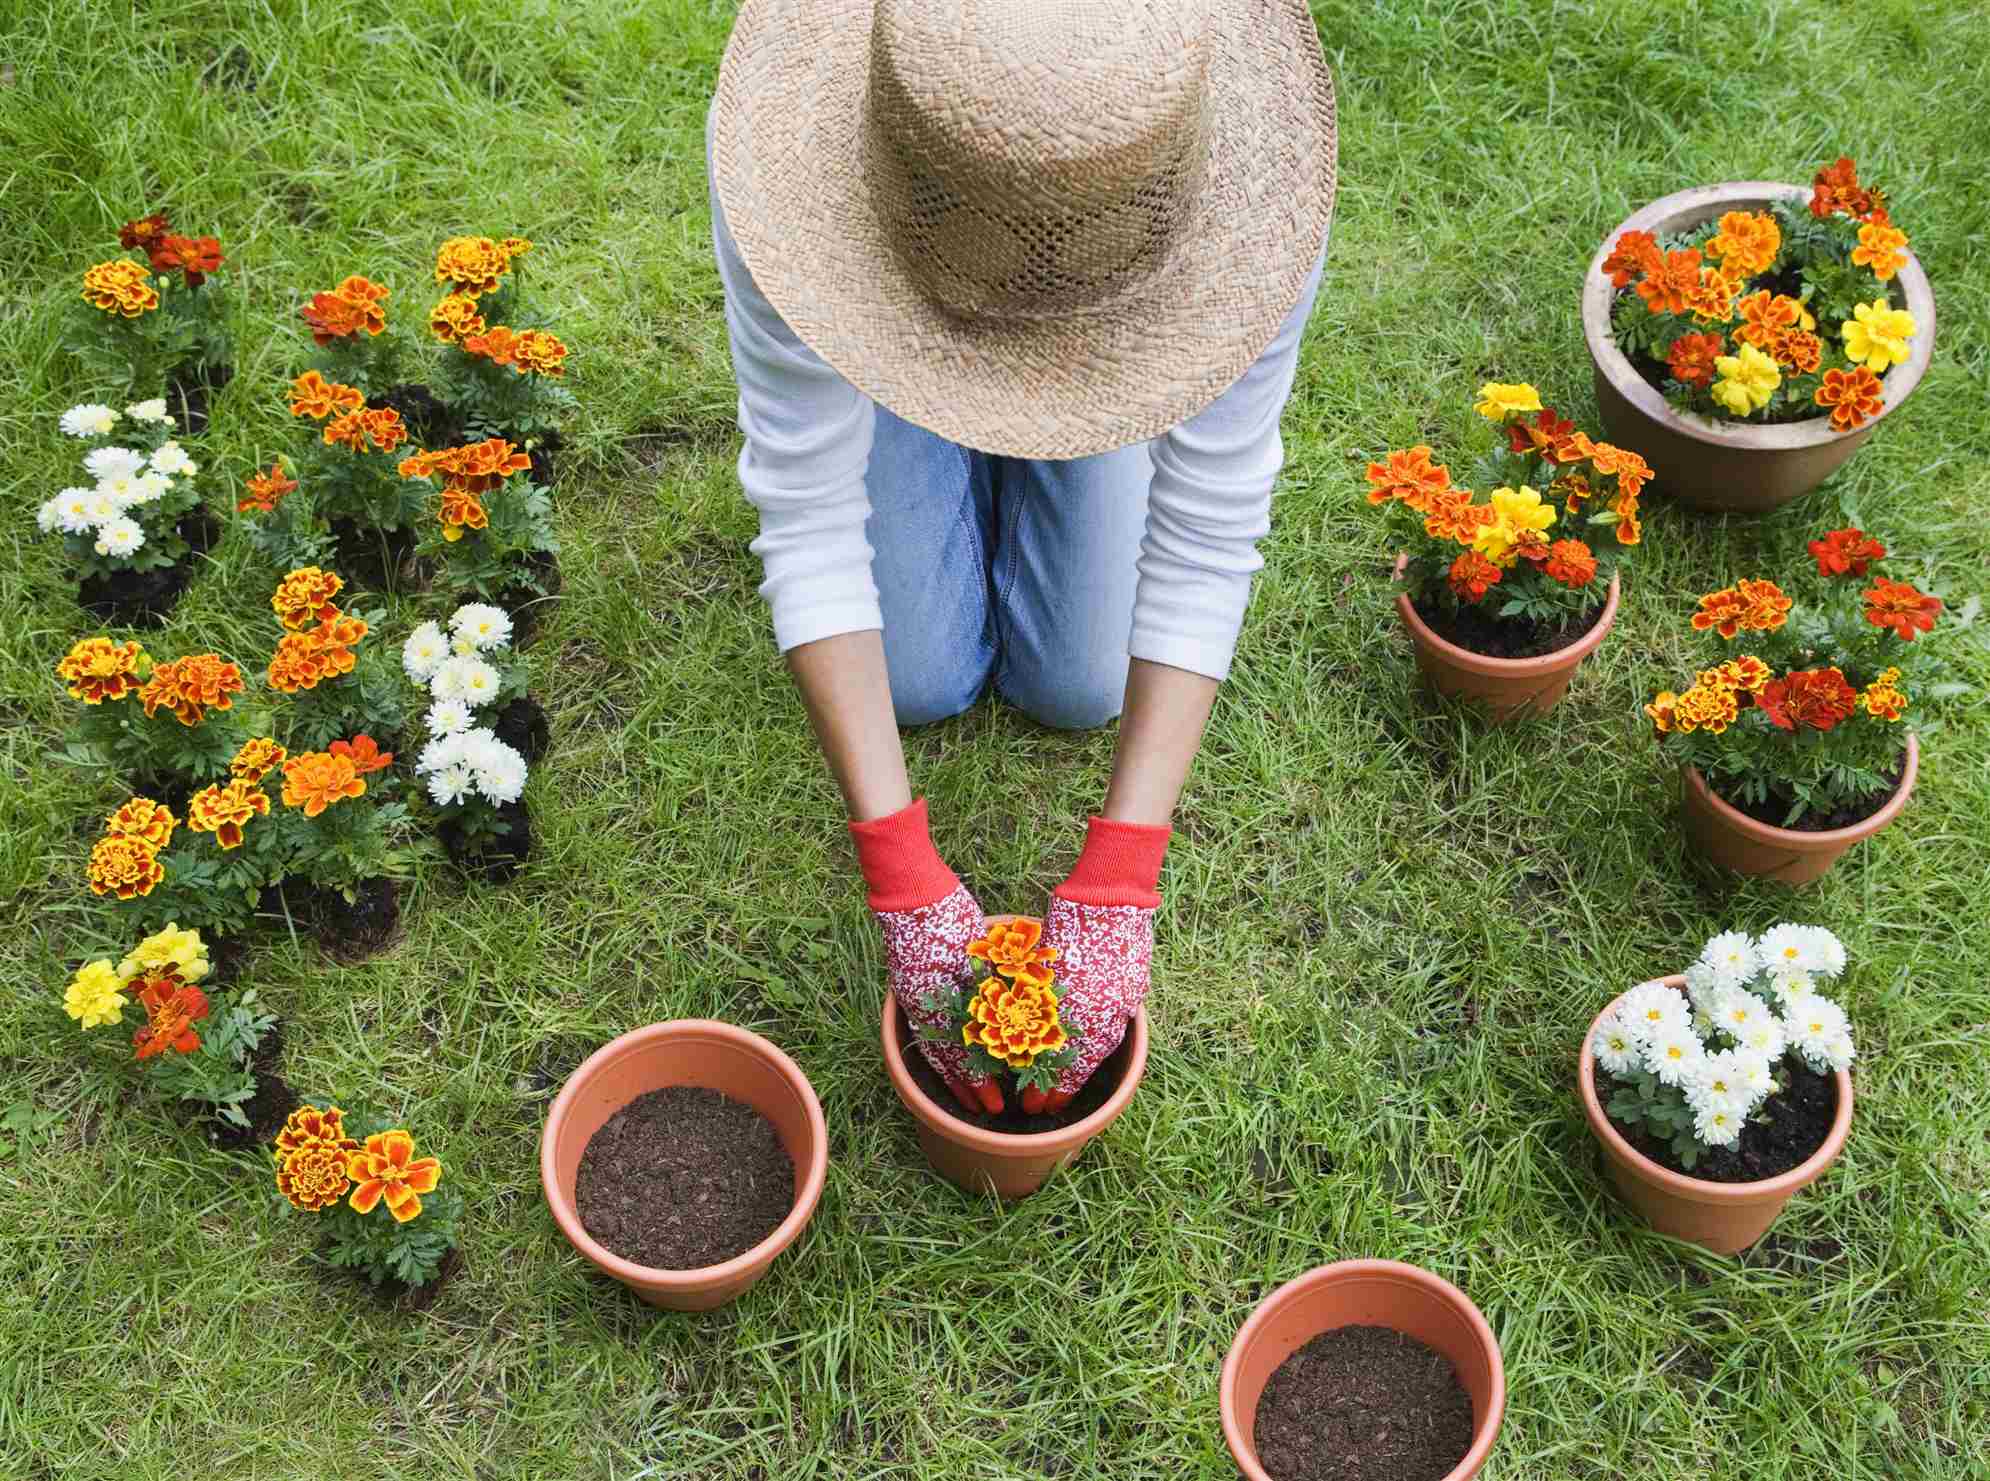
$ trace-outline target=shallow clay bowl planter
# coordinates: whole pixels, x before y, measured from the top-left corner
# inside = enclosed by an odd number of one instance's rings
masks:
[[[549,1110],[541,1140],[540,1163],[543,1192],[562,1232],[582,1255],[652,1305],[680,1311],[708,1310],[738,1297],[762,1277],[776,1256],[793,1243],[814,1213],[826,1177],[827,1141],[824,1118],[813,1088],[791,1058],[765,1039],[735,1026],[709,1020],[674,1020],[634,1030],[601,1047],[574,1071]],[[582,1226],[573,1196],[581,1157],[593,1134],[622,1107],[646,1092],[677,1086],[707,1087],[752,1107],[771,1122],[795,1165],[795,1204],[787,1216],[764,1241],[732,1260],[695,1270],[663,1270],[624,1260],[595,1241]]]
[[[1932,360],[1936,321],[1935,303],[1927,276],[1912,253],[1889,286],[1891,301],[1910,310],[1918,324],[1908,360],[1883,376],[1884,396],[1881,414],[1849,434],[1833,431],[1828,416],[1781,424],[1738,423],[1678,412],[1642,377],[1611,337],[1610,311],[1618,292],[1601,267],[1624,230],[1682,234],[1732,211],[1766,211],[1782,199],[1808,200],[1809,188],[1776,182],[1746,181],[1699,187],[1664,197],[1632,215],[1608,234],[1591,261],[1580,292],[1583,329],[1594,368],[1595,391],[1608,440],[1641,454],[1654,470],[1653,488],[1695,508],[1713,512],[1764,513],[1810,491],[1850,458],[1884,417],[1902,404],[1918,385]],[[1842,362],[1842,344],[1826,344],[1834,363]]]
[[[1281,1286],[1264,1299],[1238,1332],[1222,1368],[1218,1402],[1226,1443],[1247,1481],[1273,1481],[1259,1462],[1255,1446],[1256,1409],[1270,1377],[1286,1359],[1321,1333],[1352,1325],[1382,1326],[1417,1340],[1449,1359],[1473,1406],[1473,1443],[1463,1459],[1439,1481],[1467,1481],[1481,1470],[1493,1447],[1505,1407],[1505,1373],[1498,1341],[1478,1308],[1450,1282],[1416,1267],[1395,1261],[1362,1259],[1320,1266]]]
[[[1613,627],[1619,610],[1620,578],[1612,574],[1603,608],[1593,626],[1574,642],[1555,652],[1522,659],[1495,657],[1460,647],[1435,633],[1416,612],[1409,594],[1396,596],[1397,615],[1413,641],[1416,662],[1432,687],[1444,696],[1473,701],[1495,722],[1531,717],[1547,712],[1565,693],[1579,664],[1603,642]],[[1398,555],[1393,574],[1399,581],[1407,566],[1407,556]]]
[[[1683,812],[1687,833],[1698,852],[1718,865],[1738,873],[1799,885],[1815,881],[1854,845],[1886,828],[1908,803],[1918,774],[1918,741],[1911,733],[1907,736],[1903,775],[1893,794],[1881,808],[1863,821],[1836,829],[1807,831],[1775,827],[1748,816],[1717,796],[1697,768],[1687,768],[1684,778]]]
[[[1600,1024],[1620,999],[1603,1008],[1584,1035],[1578,1060],[1578,1086],[1589,1127],[1602,1146],[1612,1178],[1623,1197],[1655,1230],[1723,1254],[1739,1253],[1763,1237],[1793,1195],[1818,1180],[1839,1156],[1849,1133],[1853,1109],[1853,1087],[1848,1071],[1836,1072],[1837,1110],[1824,1144],[1801,1165],[1773,1178],[1747,1183],[1722,1183],[1694,1178],[1663,1167],[1631,1146],[1605,1112],[1595,1084],[1596,1069],[1592,1045]],[[1677,975],[1661,979],[1665,985],[1684,991],[1685,977]]]

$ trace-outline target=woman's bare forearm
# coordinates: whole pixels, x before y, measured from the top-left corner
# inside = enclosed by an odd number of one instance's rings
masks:
[[[805,704],[820,747],[845,800],[848,817],[853,822],[869,821],[899,811],[911,801],[901,742],[895,720],[880,630],[868,630],[837,635],[791,648],[785,658]]]
[[[1168,826],[1190,766],[1198,750],[1218,687],[1218,681],[1189,671],[1135,658],[1130,665],[1113,773],[1101,815],[1117,821]]]

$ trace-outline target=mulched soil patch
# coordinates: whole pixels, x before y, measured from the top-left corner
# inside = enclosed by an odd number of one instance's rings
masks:
[[[1743,814],[1769,826],[1802,832],[1822,832],[1855,825],[1874,815],[1891,800],[1905,775],[1906,763],[1904,755],[1887,774],[1887,785],[1883,790],[1825,813],[1805,812],[1794,821],[1787,821],[1794,798],[1773,795],[1761,802],[1748,802],[1724,795],[1717,784],[1711,784],[1716,795]]]
[[[285,1040],[285,1025],[279,1021],[265,1034],[249,1065],[257,1080],[256,1094],[239,1108],[250,1124],[244,1128],[215,1116],[203,1118],[202,1125],[210,1145],[220,1150],[243,1150],[271,1144],[292,1111],[301,1103],[298,1094],[277,1071]]]
[[[949,1090],[918,1047],[915,1033],[909,1032],[905,1018],[901,1015],[898,1028],[900,1052],[915,1083],[932,1103],[957,1119],[984,1130],[1011,1135],[1026,1135],[1062,1130],[1098,1110],[1118,1087],[1126,1071],[1130,1045],[1125,1042],[1109,1056],[1069,1104],[1060,1113],[1031,1115],[1022,1112],[1014,1097],[1004,1094],[1009,1106],[1000,1114],[969,1113]]]
[[[778,1227],[794,1206],[794,1165],[772,1123],[751,1107],[706,1087],[674,1086],[645,1093],[625,1105],[590,1138],[576,1173],[575,1204],[584,1228],[600,1244],[624,1258],[652,1268],[687,1271],[718,1264],[751,1250]]]
[[[1412,603],[1417,615],[1438,636],[1455,645],[1486,656],[1505,659],[1531,658],[1560,651],[1581,639],[1601,618],[1603,604],[1553,625],[1528,618],[1496,619],[1477,607],[1465,606],[1451,613],[1434,604],[1418,600]]]
[[[1322,1333],[1294,1352],[1271,1376],[1257,1405],[1254,1435],[1260,1464],[1275,1481],[1441,1481],[1470,1450],[1473,1436],[1473,1406],[1448,1358],[1408,1336],[1382,1326],[1352,1325]]]
[[[529,764],[537,764],[549,749],[551,738],[550,722],[543,708],[529,697],[520,697],[509,702],[498,712],[493,729],[498,739],[516,748]]]
[[[479,851],[467,847],[460,829],[446,822],[438,831],[448,856],[464,872],[493,884],[503,884],[514,878],[532,851],[533,837],[529,813],[522,800],[502,805],[499,810],[499,818],[510,825],[510,831],[486,842]]]
[[[390,878],[376,878],[360,883],[357,902],[349,902],[336,890],[316,890],[306,906],[321,948],[335,961],[343,965],[353,965],[385,949],[398,937],[401,919],[398,884]]]
[[[1818,1073],[1799,1063],[1792,1069],[1786,1062],[1787,1088],[1770,1096],[1743,1130],[1736,1147],[1712,1149],[1701,1155],[1692,1169],[1685,1169],[1671,1152],[1668,1144],[1654,1137],[1642,1126],[1633,1128],[1612,1118],[1611,1126],[1639,1153],[1669,1170],[1692,1178],[1721,1183],[1744,1183],[1766,1180],[1798,1167],[1816,1153],[1828,1137],[1837,1112],[1838,1097],[1835,1075]],[[1617,1087],[1614,1077],[1593,1068],[1592,1083],[1604,1105]]]
[[[545,434],[529,451],[532,479],[535,485],[551,490],[554,486],[556,475],[556,461],[553,455],[565,447],[565,439],[559,431],[555,430]],[[523,440],[513,437],[514,443]]]
[[[335,548],[336,570],[357,588],[375,591],[391,591],[414,586],[417,570],[411,560],[417,543],[414,531],[406,529],[387,531],[346,519],[333,520],[329,527]]]
[[[115,571],[79,582],[76,600],[81,607],[112,627],[156,628],[163,624],[193,578],[192,559],[209,551],[224,531],[220,522],[203,506],[190,511],[177,525],[177,532],[190,546],[190,557],[170,566],[144,571]]]
[[[368,404],[376,409],[391,409],[397,411],[415,443],[422,448],[431,449],[456,445],[461,441],[461,420],[426,384],[400,383],[372,396]]]
[[[176,368],[169,378],[166,390],[167,410],[176,419],[177,435],[199,436],[207,429],[210,398],[234,378],[234,366],[202,365]]]

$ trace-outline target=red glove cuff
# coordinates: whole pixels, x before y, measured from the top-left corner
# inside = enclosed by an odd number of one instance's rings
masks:
[[[1053,892],[1057,897],[1079,904],[1098,906],[1136,906],[1153,910],[1161,904],[1157,886],[1164,853],[1172,833],[1168,826],[1136,824],[1096,817],[1089,821],[1085,846],[1069,878]]]
[[[886,817],[847,825],[857,852],[859,867],[869,889],[869,905],[875,912],[900,911],[925,907],[945,898],[959,885],[956,877],[939,856],[929,836],[927,805],[923,798]]]

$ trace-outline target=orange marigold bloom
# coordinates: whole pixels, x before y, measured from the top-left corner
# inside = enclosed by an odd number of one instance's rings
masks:
[[[169,973],[151,979],[141,978],[133,984],[138,1000],[146,1008],[149,1023],[134,1033],[135,1059],[146,1059],[166,1052],[191,1053],[200,1047],[200,1040],[192,1025],[209,1015],[209,1002],[201,989],[184,983]]]
[[[156,851],[165,850],[179,822],[168,807],[145,797],[132,797],[107,818],[105,828],[106,836],[131,838],[143,842]]]
[[[357,388],[341,383],[327,382],[319,372],[311,369],[296,377],[291,384],[290,407],[292,415],[320,420],[328,416],[359,411],[364,405],[364,396]]]
[[[1830,424],[1839,431],[1850,431],[1879,415],[1885,406],[1882,382],[1863,364],[1850,371],[1833,368],[1825,371],[1821,383],[1814,393],[1814,403],[1830,408]]]
[[[452,292],[440,299],[430,310],[429,323],[430,331],[437,340],[446,343],[455,343],[483,332],[486,323],[477,309],[476,298],[466,293]]]
[[[385,327],[384,301],[390,295],[387,288],[358,275],[351,275],[342,281],[335,291],[316,293],[308,304],[300,309],[300,316],[312,330],[314,342],[322,346],[336,339],[352,337],[362,332],[374,337],[382,333]]]
[[[1776,728],[1791,731],[1807,728],[1826,732],[1852,714],[1857,704],[1858,695],[1837,667],[1792,672],[1765,685],[1756,698],[1756,704]]]
[[[1584,503],[1594,496],[1594,490],[1587,477],[1577,471],[1558,475],[1549,485],[1548,494],[1562,502],[1566,515],[1571,518],[1578,514]]]
[[[1764,213],[1732,211],[1720,216],[1718,233],[1706,242],[1704,250],[1708,256],[1722,260],[1724,268],[1734,271],[1745,277],[1766,271],[1775,261],[1781,246],[1781,231],[1773,217]]]
[[[1711,687],[1724,687],[1753,695],[1760,692],[1770,680],[1772,672],[1765,662],[1753,655],[1744,655],[1724,662],[1716,668],[1699,675],[1699,683]]]
[[[1870,564],[1885,557],[1887,552],[1883,544],[1857,527],[1847,527],[1827,532],[1820,538],[1808,542],[1809,551],[1817,561],[1818,574],[1822,577],[1849,576],[1862,578],[1867,574]]]
[[[66,682],[70,696],[91,705],[120,700],[139,688],[143,671],[148,660],[140,644],[134,640],[119,645],[104,635],[79,640],[55,667],[56,675]]]
[[[1797,300],[1762,289],[1739,300],[1735,305],[1743,324],[1735,332],[1736,341],[1752,344],[1767,352],[1781,333],[1799,327],[1806,313],[1803,305]]]
[[[1851,253],[1851,262],[1868,267],[1879,281],[1888,282],[1909,259],[1903,250],[1909,238],[1891,224],[1882,212],[1859,229],[1858,244]]]
[[[481,493],[499,486],[510,474],[530,469],[529,454],[515,450],[512,444],[503,438],[493,437],[481,442],[467,445],[454,450],[458,455],[457,466],[452,469],[470,492]]]
[[[1872,210],[1874,203],[1872,194],[1859,186],[1853,159],[1842,155],[1834,164],[1820,168],[1814,178],[1810,210],[1815,217],[1822,220],[1839,211],[1862,217]]]
[[[169,235],[148,249],[152,270],[158,273],[181,271],[189,288],[201,286],[208,274],[218,271],[224,260],[217,238],[210,236],[197,238]]]
[[[1473,490],[1459,487],[1450,489],[1433,503],[1425,517],[1425,530],[1432,538],[1457,541],[1462,544],[1470,544],[1480,529],[1496,517],[1490,505],[1475,505]]]
[[[1874,718],[1891,722],[1898,721],[1903,717],[1908,702],[1907,696],[1891,682],[1898,677],[1898,669],[1889,669],[1863,691],[1859,698],[1861,706]]]
[[[165,867],[157,860],[157,850],[140,839],[111,834],[94,844],[88,865],[88,881],[91,891],[98,896],[113,895],[122,900],[146,896],[165,878]]]
[[[86,269],[81,296],[99,310],[127,318],[136,318],[158,307],[160,299],[144,266],[126,259],[114,259]]]
[[[354,647],[370,633],[370,625],[363,619],[355,615],[341,612],[334,608],[322,616],[319,626],[311,634],[323,645],[329,647]]]
[[[149,720],[161,707],[169,709],[183,726],[192,727],[201,724],[209,710],[222,711],[232,709],[232,695],[243,691],[243,680],[238,666],[211,653],[194,655],[156,665],[148,682],[137,693]]]
[[[329,747],[329,754],[350,759],[358,775],[365,776],[390,766],[394,758],[393,753],[380,751],[377,741],[367,733],[355,734],[350,741],[342,739],[334,740]]]
[[[1653,313],[1678,315],[1688,311],[1688,296],[1699,288],[1702,257],[1699,251],[1690,248],[1666,253],[1662,263],[1654,267],[1637,285],[1637,291]]]
[[[438,251],[434,272],[436,282],[455,285],[453,290],[473,298],[498,289],[500,277],[509,269],[510,257],[500,245],[487,237],[458,236],[445,240]]]
[[[1654,472],[1640,455],[1607,443],[1589,443],[1587,457],[1598,473],[1616,477],[1620,494],[1636,499]]]
[[[327,642],[322,628],[308,632],[287,634],[279,643],[268,670],[268,681],[278,692],[291,693],[313,689],[320,682],[352,672],[356,665],[356,657],[347,647]]]
[[[1713,734],[1723,733],[1738,717],[1739,701],[1734,690],[1723,687],[1710,688],[1697,683],[1676,698],[1672,708],[1672,723],[1679,733],[1689,734],[1702,728]]]
[[[363,1149],[348,1154],[347,1173],[355,1184],[348,1206],[363,1216],[383,1202],[396,1222],[404,1223],[415,1219],[422,1209],[419,1195],[433,1193],[444,1169],[435,1157],[414,1158],[414,1140],[406,1130],[394,1130],[368,1136]]]
[[[126,249],[143,248],[149,251],[151,244],[162,239],[170,232],[171,226],[168,214],[162,211],[140,219],[129,222],[120,227],[117,234],[120,246]]]
[[[1555,450],[1565,443],[1576,430],[1574,422],[1559,418],[1551,407],[1544,406],[1530,423],[1523,414],[1505,425],[1510,448],[1516,454],[1536,453],[1551,461],[1559,461]]]
[[[970,942],[966,949],[968,956],[989,962],[996,972],[1009,977],[1047,987],[1053,975],[1046,965],[1059,959],[1059,948],[1040,945],[1043,929],[1041,921],[1023,916],[1009,920],[989,923],[982,936]]]
[[[1723,323],[1730,319],[1740,287],[1731,277],[1715,268],[1702,266],[1699,284],[1686,295],[1686,306],[1698,321],[1705,323]]]
[[[518,258],[528,254],[534,245],[529,239],[513,236],[499,240],[498,247],[506,258],[507,266]]]
[[[1777,333],[1767,347],[1767,352],[1779,364],[1804,374],[1814,373],[1820,368],[1824,347],[1823,342],[1815,333],[1801,329],[1787,329]]]
[[[514,370],[521,374],[531,373],[543,376],[562,377],[564,373],[564,363],[569,353],[568,347],[556,336],[547,331],[528,329],[518,336],[513,349],[512,362]]]
[[[348,412],[329,421],[323,430],[323,442],[329,446],[344,446],[354,452],[364,452],[366,448],[364,425],[361,412]]]
[[[245,742],[231,761],[230,770],[232,777],[257,785],[272,771],[283,764],[287,756],[287,750],[271,738],[259,737]]]
[[[1633,546],[1641,543],[1642,526],[1637,514],[1635,501],[1620,497],[1616,502],[1615,512],[1620,516],[1612,528],[1619,544]]]
[[[287,477],[281,461],[272,464],[268,472],[251,475],[246,481],[247,495],[238,502],[238,513],[256,512],[272,513],[280,501],[300,485]]]
[[[1473,604],[1482,600],[1490,588],[1501,580],[1502,574],[1501,568],[1479,552],[1468,549],[1456,558],[1449,570],[1447,580],[1458,600]]]
[[[1058,1017],[1058,998],[1047,984],[1027,979],[1010,980],[997,974],[984,980],[969,1007],[969,1019],[962,1031],[964,1046],[979,1046],[1014,1070],[1028,1068],[1040,1054],[1058,1052],[1067,1043],[1067,1035]]]
[[[461,348],[467,353],[485,358],[500,366],[513,366],[518,332],[506,326],[499,325],[490,327],[481,333],[469,336],[461,341]]]
[[[1621,234],[1602,264],[1602,271],[1608,275],[1616,289],[1625,288],[1637,279],[1662,269],[1664,260],[1652,233],[1630,229]]]
[[[1913,641],[1917,632],[1931,632],[1944,603],[1938,598],[1922,593],[1911,584],[1877,577],[1874,585],[1862,594],[1865,621],[1879,628],[1891,630],[1901,641]]]
[[[1699,598],[1699,608],[1690,621],[1696,630],[1715,630],[1722,638],[1731,640],[1742,630],[1769,631],[1783,627],[1793,602],[1774,582],[1763,580],[1743,580],[1733,587],[1725,588]]]
[[[1573,539],[1559,539],[1550,544],[1543,569],[1550,578],[1566,586],[1579,588],[1590,584],[1597,574],[1597,562],[1589,546],[1584,541]]]
[[[275,1181],[279,1192],[299,1211],[317,1212],[337,1204],[352,1186],[347,1170],[351,1154],[359,1144],[348,1138],[344,1146],[315,1142],[278,1158],[275,1165]]]
[[[287,807],[302,807],[307,818],[316,817],[341,800],[359,798],[367,789],[350,757],[335,756],[325,752],[305,752],[284,762],[281,799]]]
[[[271,606],[285,628],[296,631],[338,615],[338,609],[331,604],[333,598],[345,587],[342,578],[315,565],[292,570],[283,578],[271,599]]]
[[[307,1104],[300,1106],[289,1115],[284,1126],[275,1139],[273,1155],[279,1159],[310,1146],[329,1145],[345,1150],[355,1150],[359,1144],[345,1133],[342,1110],[335,1106],[323,1109]]]
[[[368,410],[364,414],[366,432],[370,441],[382,452],[391,452],[408,440],[408,432],[398,411],[390,408]]]
[[[1662,735],[1674,732],[1677,727],[1677,703],[1679,696],[1669,689],[1657,694],[1652,702],[1644,706],[1644,711],[1652,721],[1657,734]]]
[[[237,848],[243,840],[243,826],[254,816],[267,816],[270,808],[269,798],[257,785],[238,778],[229,782],[226,787],[211,784],[189,800],[188,827],[193,832],[213,833],[223,851]]]
[[[1683,335],[1673,340],[1668,351],[1668,368],[1673,378],[1685,384],[1703,387],[1710,385],[1715,373],[1715,360],[1728,352],[1725,337],[1715,333],[1695,333]]]
[[[1448,466],[1432,464],[1432,448],[1421,444],[1407,450],[1389,451],[1384,462],[1370,462],[1366,475],[1371,487],[1366,498],[1372,506],[1398,501],[1421,513],[1429,513],[1434,504],[1451,488]]]
[[[466,528],[472,530],[482,530],[488,527],[488,515],[476,494],[452,485],[444,490],[440,500],[439,516],[445,541],[453,543],[461,539]]]

